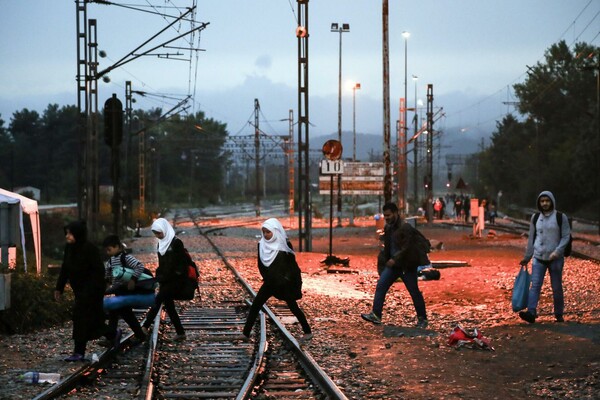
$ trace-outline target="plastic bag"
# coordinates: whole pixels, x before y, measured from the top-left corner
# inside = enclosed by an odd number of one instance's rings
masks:
[[[527,307],[528,297],[531,280],[531,276],[526,266],[521,266],[521,268],[515,279],[513,290],[512,299],[512,308],[514,312],[521,311]]]

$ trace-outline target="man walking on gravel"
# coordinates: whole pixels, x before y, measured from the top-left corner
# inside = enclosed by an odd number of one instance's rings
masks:
[[[427,254],[430,248],[423,249],[418,244],[421,237],[428,245],[429,241],[422,236],[420,232],[407,223],[402,223],[396,204],[390,202],[383,205],[383,213],[386,223],[384,230],[384,247],[383,252],[385,263],[377,284],[371,313],[360,315],[365,320],[377,324],[381,324],[382,312],[386,294],[391,286],[400,277],[412,299],[417,315],[417,327],[426,328],[428,324],[424,299],[422,293],[418,288],[417,266],[430,264]]]
[[[530,323],[534,323],[537,317],[537,307],[544,278],[547,270],[549,271],[553,296],[555,318],[557,322],[563,322],[564,304],[562,281],[562,276],[564,261],[564,253],[569,241],[571,232],[568,217],[563,213],[556,211],[556,203],[553,194],[549,191],[543,191],[538,195],[537,202],[538,213],[534,213],[530,221],[529,236],[528,242],[524,257],[519,265],[526,266],[533,256],[531,287],[529,291],[527,310],[519,312],[519,317]]]

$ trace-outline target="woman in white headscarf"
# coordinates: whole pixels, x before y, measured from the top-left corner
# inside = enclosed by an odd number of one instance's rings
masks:
[[[151,229],[158,241],[157,249],[158,261],[158,267],[156,271],[156,277],[159,284],[159,288],[155,303],[148,312],[147,316],[142,328],[146,335],[157,314],[161,304],[164,304],[165,309],[176,331],[175,340],[180,341],[185,339],[186,335],[175,306],[174,300],[177,296],[178,291],[181,289],[182,275],[186,274],[187,257],[185,253],[183,242],[175,236],[174,229],[166,219],[159,218],[153,222]]]
[[[272,295],[286,302],[291,312],[296,316],[302,327],[304,334],[304,340],[312,337],[311,329],[303,312],[298,305],[296,301],[302,297],[301,288],[302,284],[301,273],[295,258],[295,254],[285,232],[280,222],[273,217],[263,222],[261,231],[262,236],[258,244],[258,267],[263,279],[263,283],[252,304],[242,333],[248,338],[261,308]]]

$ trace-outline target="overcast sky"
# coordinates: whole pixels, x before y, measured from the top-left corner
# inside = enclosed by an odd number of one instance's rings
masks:
[[[404,96],[405,31],[411,32],[407,44],[408,104],[414,105],[416,85],[418,99],[425,101],[426,84],[433,84],[434,108],[443,107],[445,115],[437,127],[461,127],[466,132],[489,133],[510,107],[502,102],[514,101],[510,87],[524,80],[528,66],[543,60],[545,50],[563,38],[570,47],[579,40],[600,46],[600,0],[441,0],[403,1],[389,0],[389,19],[391,115],[392,130],[398,117],[399,98]],[[295,36],[298,7],[294,0],[198,0],[195,20],[209,24],[194,40],[202,50],[192,57],[193,63],[171,58],[189,58],[189,51],[174,57],[175,49],[162,49],[156,52],[171,54],[168,59],[151,56],[141,57],[111,72],[110,83],[99,82],[99,106],[113,93],[124,100],[125,80],[131,80],[133,89],[156,94],[145,98],[137,96],[134,107],[170,109],[180,96],[193,93],[194,101],[188,112],[202,110],[210,117],[226,123],[230,134],[248,134],[254,131],[247,121],[254,121],[254,98],[261,104],[261,128],[269,134],[286,134],[289,109],[297,110],[297,40]],[[353,94],[348,82],[361,82],[361,89],[356,91],[356,129],[358,133],[381,134],[383,129],[382,92],[382,2],[373,0],[309,0],[309,79],[311,135],[337,133],[339,45],[340,35],[330,31],[331,22],[350,23],[350,32],[342,33],[343,132],[352,132]],[[14,111],[28,108],[42,113],[48,104],[73,105],[77,104],[76,69],[76,8],[73,0],[0,0],[0,114],[7,126]],[[98,47],[109,56],[100,60],[100,70],[112,65],[165,27],[173,19],[114,5],[91,4],[87,5],[88,18],[97,20]],[[179,13],[172,5],[189,6],[193,0],[114,0],[118,5],[144,5],[144,10],[152,11],[148,4],[158,6],[157,10],[173,16]],[[189,23],[176,25],[142,48],[140,52],[163,43],[189,29]]]

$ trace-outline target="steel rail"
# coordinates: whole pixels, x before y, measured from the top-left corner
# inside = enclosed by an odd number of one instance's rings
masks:
[[[317,384],[330,399],[348,400],[344,394],[324,371],[320,367],[314,359],[307,351],[303,350],[298,342],[290,332],[285,327],[278,318],[268,306],[264,305],[262,310],[266,313],[286,339],[292,346],[293,352],[298,358],[303,368],[309,375],[313,382]],[[227,266],[234,274],[238,280],[254,298],[256,294],[252,288],[243,278],[236,269],[227,259],[218,247],[202,230],[203,229],[194,222],[201,235],[205,236],[215,251]]]
[[[152,380],[152,372],[154,369],[154,365],[156,357],[156,350],[158,339],[160,322],[164,317],[164,311],[162,305],[159,311],[160,318],[155,318],[152,333],[147,340],[149,341],[145,367],[144,370],[144,374],[141,381],[138,399],[141,400],[151,400],[154,393],[155,386]]]

